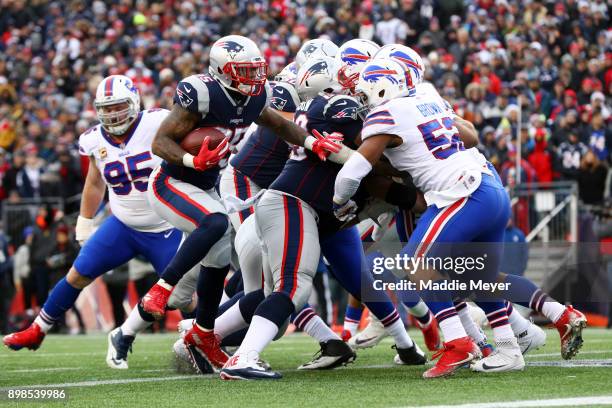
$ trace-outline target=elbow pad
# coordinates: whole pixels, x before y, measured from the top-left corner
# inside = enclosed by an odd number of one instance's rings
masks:
[[[417,189],[413,184],[407,185],[402,184],[393,182],[390,187],[385,197],[385,201],[389,203],[399,207],[401,209],[405,209],[409,210],[413,208],[416,202],[417,196]]]

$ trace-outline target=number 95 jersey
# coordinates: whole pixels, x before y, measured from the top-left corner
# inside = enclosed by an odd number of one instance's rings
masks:
[[[148,178],[153,169],[159,165],[162,160],[151,152],[152,141],[161,123],[170,111],[163,109],[151,109],[140,113],[128,133],[123,143],[117,143],[100,125],[94,126],[81,135],[79,139],[79,150],[82,155],[95,158],[95,163],[109,191],[109,202],[112,213],[123,223],[129,227],[141,232],[161,232],[173,228],[153,211],[148,202],[146,193],[148,185]]]

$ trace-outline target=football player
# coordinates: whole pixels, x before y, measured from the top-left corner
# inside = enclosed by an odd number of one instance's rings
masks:
[[[323,159],[331,152],[339,150],[339,146],[328,139],[309,136],[305,131],[281,116],[269,107],[271,92],[266,78],[267,66],[261,52],[252,40],[238,35],[230,35],[219,39],[211,46],[209,58],[209,74],[193,75],[183,79],[177,86],[174,99],[175,103],[170,113],[162,123],[153,141],[153,151],[165,160],[152,174],[150,179],[152,205],[158,214],[183,231],[189,234],[159,280],[143,299],[143,309],[158,317],[163,315],[173,288],[187,271],[202,261],[197,292],[199,300],[196,312],[196,322],[185,338],[185,344],[196,346],[214,367],[222,367],[229,357],[220,348],[213,332],[215,318],[222,294],[224,280],[229,268],[230,252],[230,240],[229,223],[225,207],[214,189],[219,172],[219,163],[229,149],[239,144],[249,126],[254,122],[271,129],[291,143],[306,147]],[[209,149],[207,138],[203,141],[199,154],[195,156],[183,150],[179,144],[192,130],[205,126],[221,127],[229,136],[214,149]]]
[[[345,288],[355,296],[360,296],[363,280],[365,287],[372,278],[365,264],[361,243],[356,228],[340,229],[344,224],[334,219],[331,204],[333,181],[340,166],[328,161],[322,162],[303,149],[296,149],[280,174],[257,203],[254,216],[258,233],[264,247],[265,267],[270,269],[265,275],[266,285],[272,292],[257,306],[246,335],[239,349],[221,370],[221,379],[279,379],[281,374],[265,369],[259,362],[259,354],[283,329],[290,315],[303,306],[311,292],[313,275],[316,271],[321,250],[328,261],[334,274]],[[337,94],[343,89],[337,82],[338,63],[332,58],[318,58],[307,62],[299,69],[297,82],[298,92],[303,102],[296,113],[295,121],[309,131],[333,134],[340,131],[348,148],[356,148],[355,141],[361,128],[361,121],[358,116],[359,103],[352,97]],[[425,364],[425,355],[407,334],[397,312],[388,298],[383,295],[379,301],[366,303],[379,318],[396,341],[397,358],[408,364]]]
[[[5,336],[3,340],[4,344],[15,351],[25,347],[34,350],[39,348],[46,334],[60,317],[72,306],[83,289],[100,275],[121,265],[138,255],[145,257],[154,267],[158,274],[162,272],[175,254],[181,240],[181,233],[155,214],[146,198],[148,176],[161,161],[151,150],[153,136],[169,112],[162,109],[140,110],[140,98],[138,90],[130,78],[120,75],[113,75],[104,79],[97,87],[94,104],[100,124],[89,129],[79,137],[79,152],[89,158],[89,167],[83,191],[80,212],[76,227],[76,239],[83,245],[80,253],[66,276],[57,283],[34,322],[25,330]],[[107,363],[111,368],[128,369],[127,355],[137,333],[150,325],[154,318],[137,306],[122,325],[110,333]],[[103,199],[107,190],[109,195],[109,202],[112,213],[96,231],[93,218]],[[192,288],[183,288],[176,291],[170,302],[171,306],[182,308],[191,303]]]

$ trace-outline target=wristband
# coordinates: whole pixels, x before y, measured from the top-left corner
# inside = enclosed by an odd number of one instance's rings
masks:
[[[304,144],[303,144],[305,148],[312,151],[312,147],[313,145],[317,140],[318,139],[311,135],[308,135],[304,141]]]
[[[183,164],[185,167],[194,168],[195,168],[194,163],[194,157],[193,155],[189,153],[185,153],[182,159]]]

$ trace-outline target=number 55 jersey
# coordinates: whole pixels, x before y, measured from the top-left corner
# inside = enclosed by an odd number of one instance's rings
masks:
[[[459,199],[467,196],[477,189],[481,180],[481,173],[491,174],[482,155],[473,149],[466,149],[459,136],[459,131],[454,125],[454,114],[435,89],[427,84],[418,85],[415,95],[393,99],[377,107],[370,112],[365,120],[361,134],[362,140],[376,134],[390,134],[400,136],[403,143],[397,147],[385,149],[384,154],[396,169],[409,172],[416,187],[424,193],[428,205],[436,204],[440,209]]]
[[[79,150],[81,154],[95,159],[95,163],[109,191],[109,202],[112,213],[123,223],[127,226],[141,232],[160,232],[172,229],[171,225],[156,214],[149,205],[146,194],[148,183],[148,178],[153,169],[160,165],[162,159],[152,154],[151,149],[152,141],[161,123],[170,111],[163,109],[151,109],[140,113],[122,143],[118,143],[99,125],[94,126],[80,136],[79,141]]]

